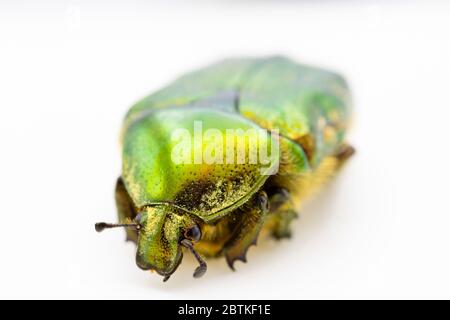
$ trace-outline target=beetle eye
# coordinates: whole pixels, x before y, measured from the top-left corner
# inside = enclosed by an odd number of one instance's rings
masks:
[[[186,238],[195,242],[200,240],[202,235],[201,232],[200,227],[199,229],[198,225],[194,225],[193,227],[188,228],[185,232],[185,238]]]

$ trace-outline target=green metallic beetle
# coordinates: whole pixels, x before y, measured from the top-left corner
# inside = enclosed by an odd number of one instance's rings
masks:
[[[145,98],[132,107],[125,119],[123,129],[123,162],[122,175],[116,184],[116,200],[119,218],[119,224],[96,223],[96,231],[121,226],[126,227],[127,239],[137,243],[136,264],[144,270],[154,270],[166,280],[173,274],[181,262],[184,247],[193,253],[199,263],[193,277],[200,277],[207,271],[206,263],[202,256],[213,257],[224,256],[231,269],[237,259],[246,262],[246,253],[250,245],[255,244],[260,231],[264,230],[277,239],[291,237],[290,226],[303,199],[335,173],[355,150],[343,141],[350,119],[350,96],[345,80],[335,73],[296,63],[284,57],[265,58],[228,59],[180,78],[167,87]],[[255,146],[269,148],[270,161],[254,161],[253,152]],[[243,131],[244,135],[243,144],[235,143]],[[238,137],[229,138],[229,132],[238,132]],[[207,161],[205,154],[219,161]],[[202,131],[199,136],[197,130],[200,123]],[[206,137],[203,132],[215,133]],[[225,152],[216,151],[223,147]],[[235,159],[241,155],[240,162]]]

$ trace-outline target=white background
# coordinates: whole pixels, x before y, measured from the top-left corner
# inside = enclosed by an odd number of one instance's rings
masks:
[[[0,298],[98,298],[189,299],[244,298],[450,298],[449,118],[450,114],[450,4],[443,1],[162,1],[103,1],[30,1],[1,1],[0,6],[0,115],[1,168]],[[133,244],[125,243],[122,229],[96,234],[93,226],[96,221],[115,221],[116,213],[113,195],[114,183],[120,172],[119,132],[123,116],[131,104],[185,72],[228,56],[286,54],[299,61],[334,69],[345,75],[351,84],[355,102],[354,127],[348,138],[359,151],[341,173],[321,194],[303,208],[301,219],[294,224],[294,239],[287,241],[259,240],[259,246],[250,248],[248,264],[236,263],[238,272],[231,272],[223,259],[209,261],[209,270],[201,280],[191,278],[196,264],[188,254],[179,269],[166,284],[160,277],[135,267]]]

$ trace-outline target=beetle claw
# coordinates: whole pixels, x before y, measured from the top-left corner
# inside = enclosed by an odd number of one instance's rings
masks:
[[[234,263],[238,260],[244,263],[247,263],[247,259],[245,254],[244,256],[241,257],[231,258],[228,256],[226,256],[226,260],[228,265],[232,271],[236,271],[235,266],[234,268]]]

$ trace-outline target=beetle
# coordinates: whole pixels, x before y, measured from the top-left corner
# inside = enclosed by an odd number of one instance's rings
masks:
[[[122,173],[116,184],[115,195],[119,224],[99,222],[94,227],[99,232],[107,228],[126,227],[127,240],[137,243],[136,263],[143,270],[155,270],[166,282],[181,263],[184,251],[190,251],[199,263],[193,277],[201,277],[208,270],[204,257],[224,257],[232,270],[236,259],[245,262],[248,248],[255,243],[261,230],[265,230],[277,239],[290,238],[290,224],[297,216],[297,211],[303,200],[331,177],[354,152],[354,148],[345,142],[345,134],[349,125],[351,100],[348,87],[343,77],[333,72],[297,63],[284,56],[260,58],[232,58],[190,73],[178,79],[168,86],[136,103],[126,115],[122,132]],[[238,147],[231,144],[237,139],[226,136],[231,129],[241,132],[254,132],[265,130],[265,134],[250,133],[242,145],[245,151],[240,163],[223,161],[225,155],[211,153],[216,162],[205,162],[204,153],[199,156],[196,152],[211,151],[211,147],[225,146],[225,151],[232,154],[229,159],[235,160]],[[250,148],[255,144],[274,147],[269,161],[264,163],[250,163]],[[196,125],[200,123],[202,130],[213,130],[216,139],[196,133]],[[185,162],[174,162],[175,150],[189,150],[180,156]],[[188,135],[194,138],[180,142],[179,138]]]

